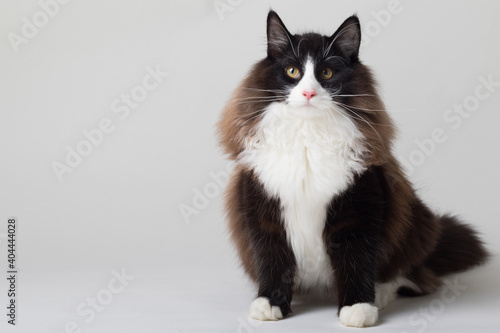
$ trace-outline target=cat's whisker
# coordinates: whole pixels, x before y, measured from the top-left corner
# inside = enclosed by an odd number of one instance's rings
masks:
[[[247,119],[244,120],[241,124],[241,126],[244,126],[249,122],[263,115],[264,111],[265,110],[259,110],[262,112],[255,112],[256,114],[252,116]]]
[[[369,94],[361,94],[345,95],[340,95],[334,94],[330,96],[335,97],[375,97],[375,95]]]
[[[233,99],[233,101],[251,100],[266,99],[284,99],[288,96],[285,94],[281,94],[279,95],[260,96],[249,96],[236,99]]]
[[[240,125],[238,125],[244,127],[247,123],[260,116],[264,113],[265,109],[261,109],[251,113],[241,117],[238,119],[242,121]],[[240,118],[245,118],[243,119]]]
[[[380,141],[385,150],[385,145],[383,140],[381,136],[377,130],[372,126],[372,124],[362,117],[357,113],[353,110],[347,107],[341,105],[339,105],[343,107],[352,114],[354,114],[354,117],[366,123],[374,132],[378,137]],[[378,126],[378,124],[374,124],[373,122],[373,124]]]
[[[336,111],[339,113],[348,121],[353,125],[351,126],[353,126],[357,127],[350,118],[350,117],[344,114],[344,112],[340,111]],[[365,144],[371,147],[373,147],[373,143],[372,145],[369,141],[365,142]]]
[[[247,117],[253,115],[257,113],[261,113],[265,111],[266,109],[266,107],[262,107],[264,108],[261,108],[257,110],[255,110],[249,113],[247,113],[241,116],[240,118]]]
[[[342,107],[348,111],[355,113],[358,117],[362,117],[357,113],[354,111],[359,109],[355,108],[357,107],[351,107],[343,103],[337,102],[333,102],[335,103],[341,107]],[[373,125],[380,126],[392,127],[392,125],[386,124],[381,124],[367,121],[366,119],[362,118],[362,120],[368,123]],[[353,110],[354,108],[355,110]]]
[[[251,97],[246,97],[238,99],[233,99],[233,101],[243,101],[252,100],[277,99],[281,99],[287,97],[285,96],[249,96]]]
[[[340,83],[340,87],[335,91],[329,94],[331,95],[331,96],[336,94],[341,91],[342,91],[342,83]]]
[[[237,103],[237,105],[241,105],[255,103],[265,103],[278,102],[282,102],[285,100],[283,99],[271,99],[267,100],[259,100],[247,101],[243,101],[239,103]]]
[[[339,114],[349,121],[352,125],[353,127],[357,127],[355,125],[349,117],[345,115],[342,111],[337,109],[338,108],[333,107],[328,110],[336,112],[336,114]]]
[[[363,108],[356,106],[349,105],[338,101],[333,100],[333,102],[342,104],[346,106],[351,108],[355,108],[356,110],[370,112],[389,112],[387,111],[394,112],[408,112],[413,110],[399,109],[392,109],[388,110],[384,109],[369,109]],[[337,96],[339,96],[338,94]]]
[[[277,92],[288,93],[288,90],[282,89],[261,89],[257,88],[243,87],[243,89],[255,91],[273,92]]]

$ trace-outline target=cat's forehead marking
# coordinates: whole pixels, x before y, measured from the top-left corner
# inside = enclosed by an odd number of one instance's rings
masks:
[[[315,61],[311,55],[307,55],[304,67],[304,76],[307,77],[305,76],[309,77],[314,76]]]
[[[305,62],[303,66],[303,75],[299,83],[294,89],[295,93],[291,93],[297,95],[301,100],[304,91],[314,91],[319,92],[319,84],[315,76],[315,62],[312,56],[308,55],[305,59]]]

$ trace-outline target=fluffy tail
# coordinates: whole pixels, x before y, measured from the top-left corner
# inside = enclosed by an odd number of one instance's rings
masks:
[[[484,263],[488,259],[489,255],[482,242],[477,235],[476,231],[469,226],[458,221],[455,217],[449,216],[442,216],[440,220],[442,227],[441,238],[435,250],[426,261],[425,265],[429,268],[438,276],[463,271],[467,269]]]

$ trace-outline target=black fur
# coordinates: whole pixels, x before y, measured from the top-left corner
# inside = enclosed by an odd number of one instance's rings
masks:
[[[375,293],[374,289],[377,272],[377,264],[380,258],[383,241],[382,234],[387,207],[387,193],[385,193],[383,184],[384,178],[379,168],[373,167],[356,178],[353,184],[345,193],[333,199],[328,212],[324,234],[328,251],[334,271],[339,310],[344,306],[359,303],[374,303]]]
[[[489,255],[485,249],[483,243],[478,237],[476,231],[469,226],[458,221],[455,217],[449,216],[441,216],[440,221],[442,226],[440,240],[431,256],[426,260],[425,265],[431,269],[436,275],[441,276],[452,273],[464,271],[473,266],[479,265],[483,263],[488,259]]]
[[[241,191],[241,208],[244,213],[243,226],[250,235],[254,254],[258,258],[259,264],[257,268],[258,296],[267,297],[272,305],[279,305],[283,315],[290,313],[290,304],[292,299],[293,285],[293,276],[295,268],[295,257],[289,245],[282,225],[279,199],[269,198],[260,182],[256,180],[252,172],[246,172],[241,174],[239,181],[239,187]]]

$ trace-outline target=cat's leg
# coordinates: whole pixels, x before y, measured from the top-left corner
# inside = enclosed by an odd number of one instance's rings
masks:
[[[250,304],[250,317],[257,320],[269,320],[274,321],[284,318],[291,310],[290,305],[292,300],[295,266],[295,260],[283,234],[269,234],[263,233],[260,237],[256,254],[259,263],[258,270],[258,280],[259,288],[257,298]]]
[[[279,200],[268,195],[263,186],[255,177],[252,172],[243,172],[236,188],[237,198],[235,202],[242,217],[241,223],[244,236],[248,241],[248,261],[252,263],[252,277],[258,285],[258,291],[257,298],[250,304],[250,317],[259,320],[280,320],[290,312],[296,263],[294,254],[288,243],[286,233],[281,220],[281,206]]]
[[[338,295],[339,319],[343,325],[351,327],[363,327],[372,326],[378,321],[378,309],[375,305],[375,251],[371,247],[366,237],[363,233],[352,232],[343,232],[336,237],[335,244],[338,244],[337,248],[330,254],[332,259],[332,264],[334,271],[337,294]]]
[[[379,254],[382,250],[382,235],[383,211],[372,197],[356,199],[352,197],[342,201],[341,207],[334,207],[336,213],[328,221],[326,236],[327,246],[333,269],[338,300],[338,316],[343,325],[351,327],[365,327],[375,325],[378,319],[378,309],[375,305],[375,280],[377,273]],[[361,184],[371,185],[369,179]],[[375,195],[376,191],[371,190],[370,194]]]
[[[378,309],[375,305],[375,280],[378,273],[378,267],[379,259],[383,253],[383,232],[385,223],[387,200],[384,185],[384,176],[378,168],[371,168],[358,178],[355,181],[351,188],[332,202],[328,210],[327,223],[325,229],[325,240],[333,268],[339,308],[338,314],[341,322],[344,326],[359,327],[374,326],[378,319]]]

